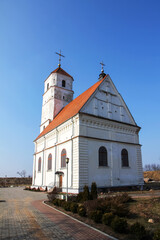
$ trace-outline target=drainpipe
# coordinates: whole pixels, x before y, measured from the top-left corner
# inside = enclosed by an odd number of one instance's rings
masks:
[[[44,178],[43,180],[44,176],[44,153],[46,145],[46,139],[44,135],[44,144],[43,153],[43,157],[42,170],[42,187],[44,183]]]
[[[71,187],[73,187],[73,143],[74,129],[74,124],[73,117],[71,121],[72,123],[72,129],[71,142]]]
[[[113,151],[112,142],[111,145],[111,188],[113,185]]]
[[[58,135],[58,131],[56,127],[56,137],[55,150],[55,173],[56,171],[56,164],[57,160],[56,162],[57,158],[57,149]],[[54,186],[56,183],[56,175],[54,172]]]

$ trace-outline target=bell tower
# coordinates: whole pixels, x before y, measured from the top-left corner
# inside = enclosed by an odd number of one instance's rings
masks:
[[[72,89],[73,81],[74,81],[72,76],[71,76],[61,68],[60,59],[59,60],[58,68],[53,71],[45,81],[44,84],[44,90],[42,106],[42,114],[41,119],[40,132],[42,132],[45,128],[56,116],[62,109],[64,107],[70,102],[73,100],[73,95],[74,93]]]

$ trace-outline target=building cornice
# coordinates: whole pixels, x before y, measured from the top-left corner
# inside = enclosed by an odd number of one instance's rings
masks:
[[[108,139],[103,138],[99,138],[93,137],[82,135],[79,135],[75,136],[65,141],[58,143],[53,146],[46,148],[40,151],[33,154],[34,155],[38,154],[42,152],[50,149],[65,143],[70,141],[76,138],[82,138],[96,140],[100,141],[104,141],[114,143],[125,144],[137,146],[142,146],[141,144],[137,143],[130,142],[120,141]]]
[[[116,120],[111,119],[102,117],[101,116],[97,116],[92,114],[81,112],[79,113],[81,117],[82,116],[84,115],[99,119],[106,120],[111,123],[112,122],[120,124],[124,126],[128,126],[133,127],[137,129],[138,129],[138,133],[140,131],[141,127],[139,127],[139,126],[127,123]]]

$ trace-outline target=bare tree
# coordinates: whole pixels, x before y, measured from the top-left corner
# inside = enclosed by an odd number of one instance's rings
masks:
[[[160,164],[147,164],[144,166],[144,170],[147,171],[155,171],[160,170]]]
[[[26,177],[26,170],[22,170],[21,172],[18,172],[16,173],[22,177]]]

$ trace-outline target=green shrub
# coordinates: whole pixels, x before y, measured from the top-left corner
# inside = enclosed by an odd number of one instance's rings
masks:
[[[63,210],[70,211],[71,202],[67,202],[65,200],[61,206],[65,209]]]
[[[111,212],[115,215],[119,216],[120,217],[125,217],[129,214],[129,210],[128,205],[127,205],[124,203],[119,203],[119,202],[117,203],[113,201],[111,204],[110,212]]]
[[[133,201],[131,197],[126,193],[122,193],[124,194],[120,194],[114,197],[116,200],[116,202],[123,203],[125,203]]]
[[[73,202],[72,204],[71,202],[70,208],[71,212],[76,213],[77,213],[78,209],[78,204]]]
[[[128,225],[126,220],[122,218],[117,217],[119,216],[114,216],[116,217],[112,220],[111,225],[112,229],[116,232],[121,233],[126,233],[128,229]]]
[[[140,240],[144,239],[146,235],[146,231],[144,226],[138,222],[134,223],[130,228],[130,233],[134,235],[134,239],[139,240]]]
[[[77,195],[76,200],[76,202],[83,202],[83,192],[81,192]]]
[[[92,182],[91,189],[91,198],[93,199],[97,199],[97,186],[95,182]]]
[[[56,206],[60,206],[61,207],[65,201],[60,199],[55,198],[53,201],[53,204]]]
[[[84,186],[83,195],[83,201],[86,201],[90,199],[90,195],[88,186],[86,185]]]
[[[59,206],[59,198],[58,200],[57,198],[53,200],[53,204],[56,206]]]
[[[90,214],[90,217],[93,221],[97,223],[101,223],[102,221],[102,211],[98,210],[94,210],[96,211],[92,211]]]
[[[110,226],[112,221],[113,221],[113,220],[115,216],[114,217],[113,213],[109,212],[111,213],[107,213],[103,214],[102,221],[103,224],[108,225]]]
[[[57,195],[52,193],[53,194],[47,194],[47,195],[49,202],[53,202],[54,198],[55,200]]]
[[[154,232],[153,240],[160,240],[160,228],[158,229]]]
[[[86,215],[86,210],[84,206],[83,205],[79,205],[81,206],[78,206],[78,214],[83,217],[87,216]]]

